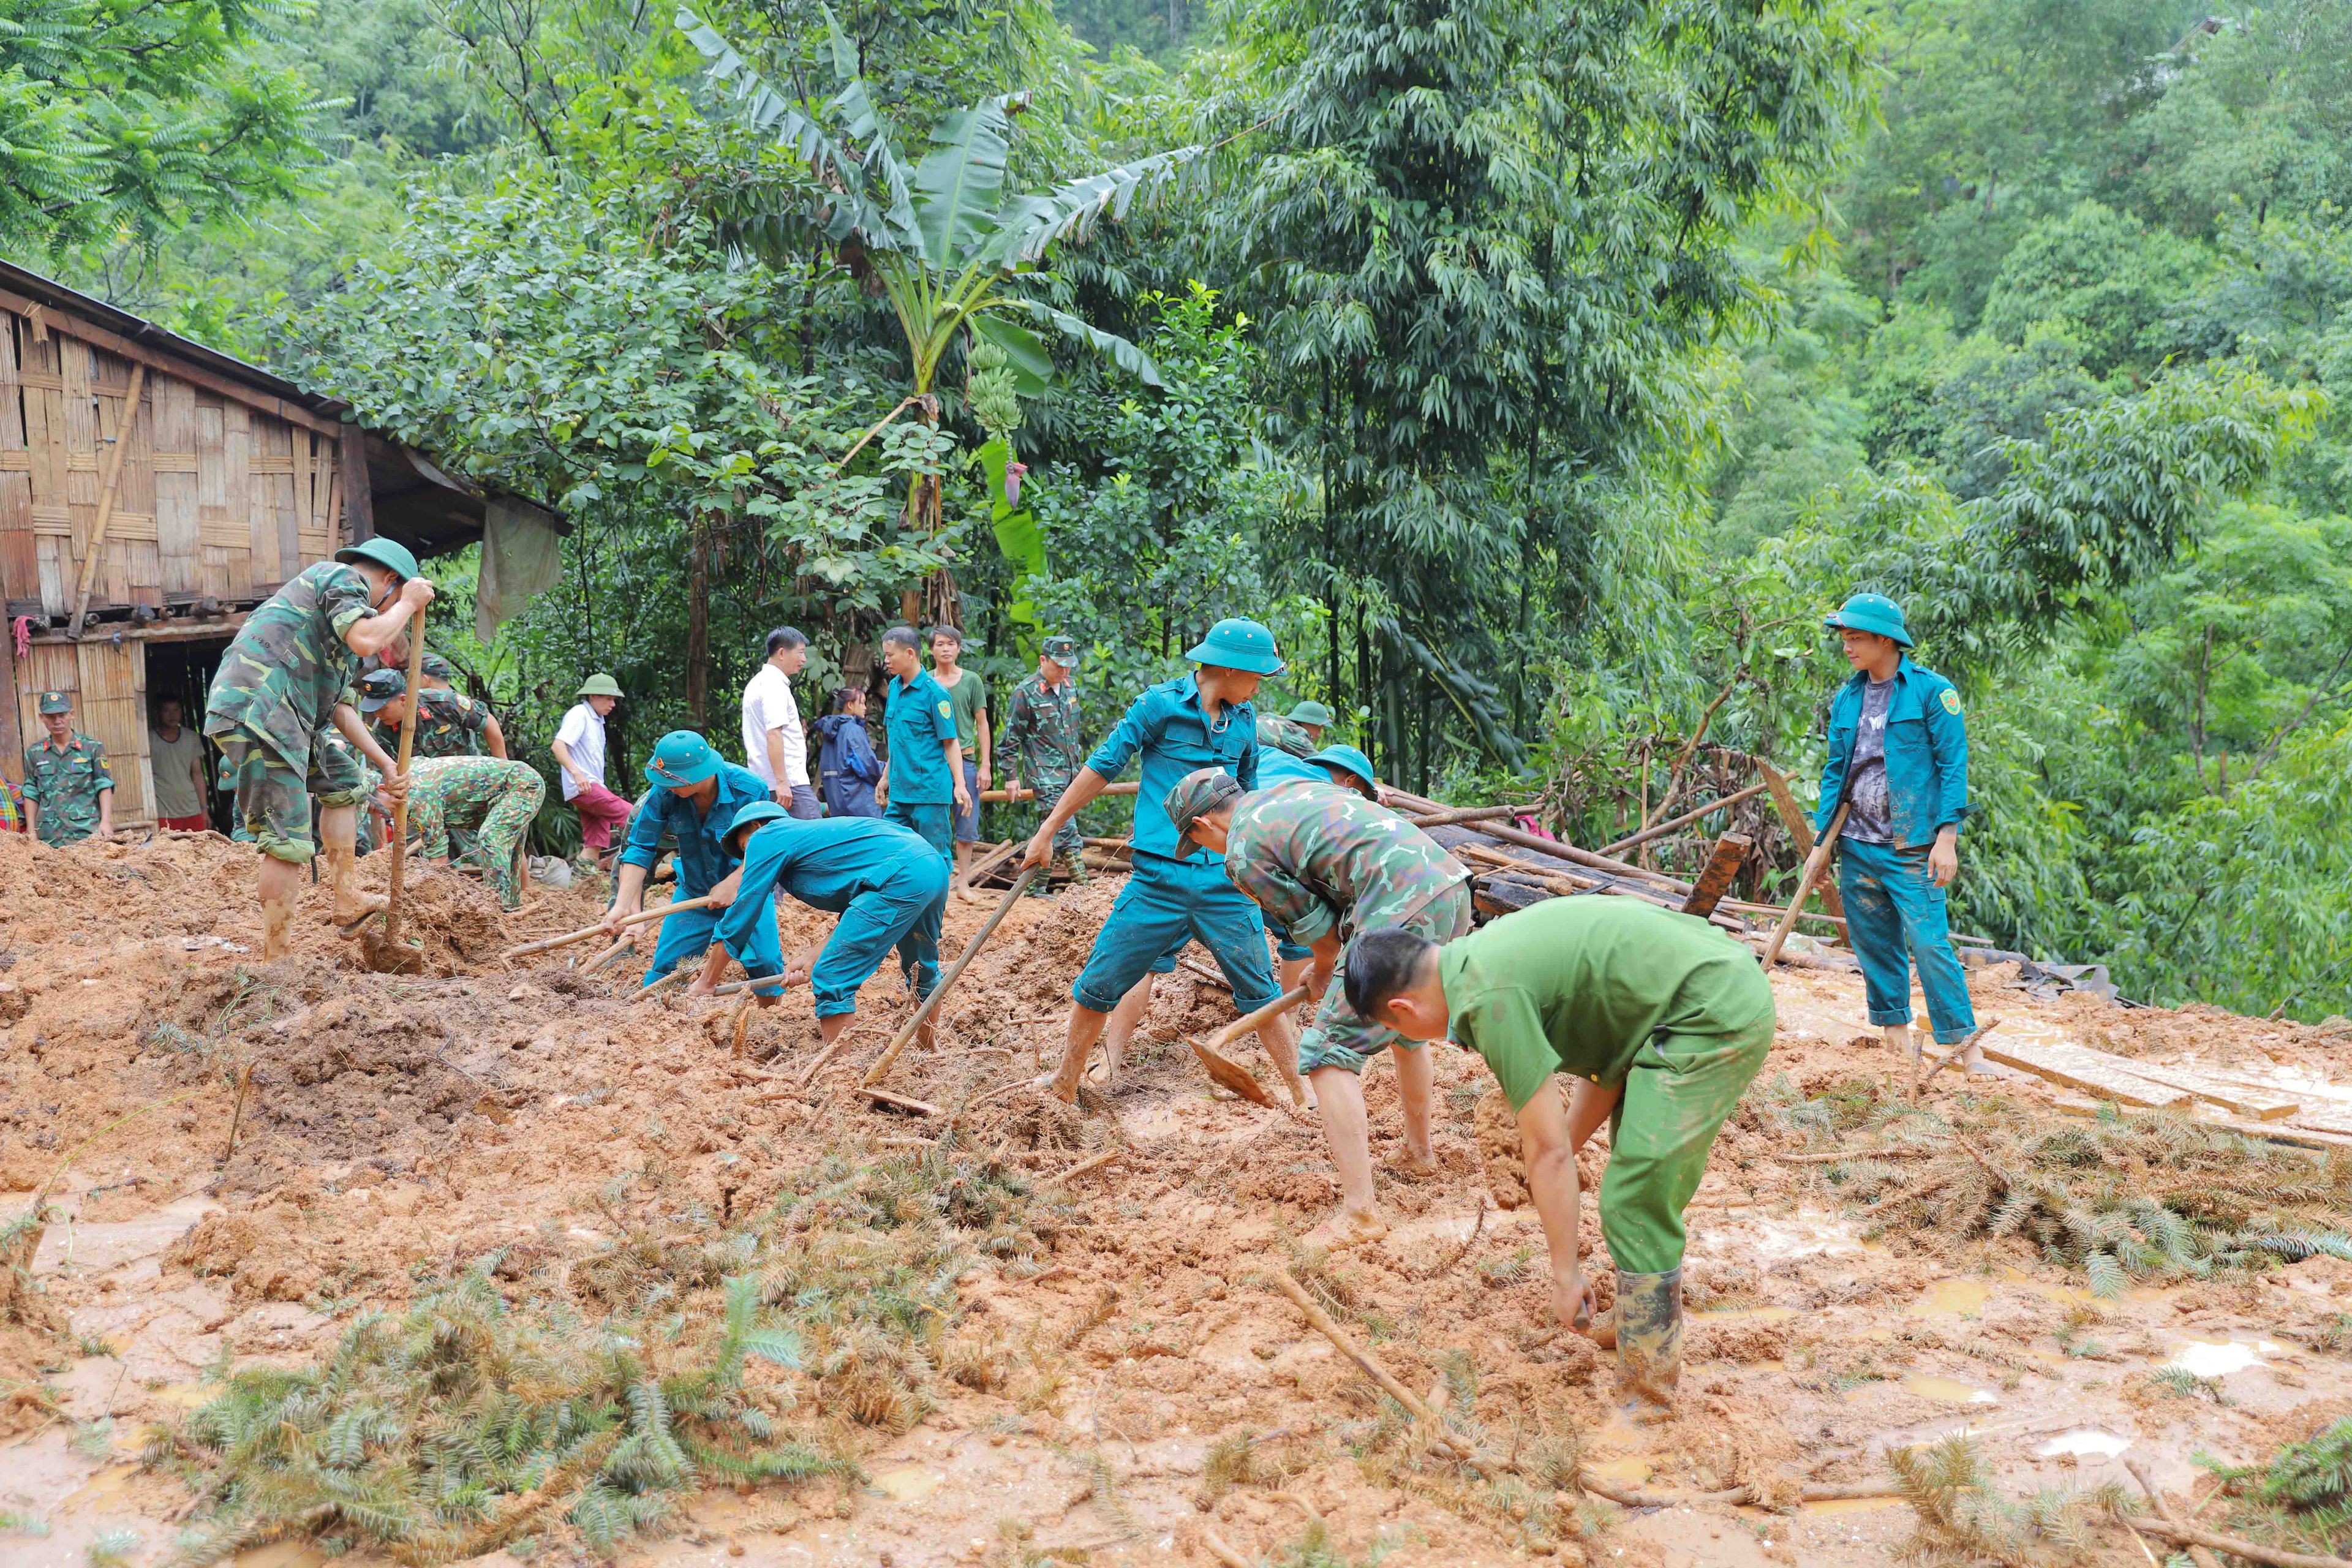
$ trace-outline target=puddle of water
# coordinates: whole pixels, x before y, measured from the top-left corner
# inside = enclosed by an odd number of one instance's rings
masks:
[[[1694,1321],[1722,1324],[1744,1322],[1777,1322],[1788,1321],[1797,1316],[1796,1310],[1784,1307],[1768,1306],[1756,1308],[1702,1310],[1691,1315]]]
[[[1956,1277],[1934,1282],[1920,1298],[1906,1308],[1906,1315],[1916,1317],[1941,1315],[1979,1315],[1990,1293],[1991,1282],[1986,1279]]]
[[[1990,1391],[1981,1389],[1961,1380],[1936,1375],[1916,1375],[1904,1380],[1903,1387],[1916,1395],[1942,1403],[1978,1405],[1998,1404],[1998,1396]]]
[[[2193,1341],[2186,1342],[2166,1365],[2168,1369],[2179,1369],[2200,1377],[2221,1377],[2244,1370],[2257,1363],[2259,1359],[2255,1347],[2233,1342],[2217,1342]]]
[[[1631,1455],[1616,1458],[1595,1462],[1585,1467],[1602,1479],[1627,1485],[1637,1486],[1647,1481],[1653,1473],[1654,1466],[1650,1458],[1640,1455]]]
[[[1738,1245],[1743,1257],[1761,1262],[1813,1255],[1839,1255],[1864,1250],[1850,1225],[1828,1216],[1790,1219],[1749,1212],[1740,1216],[1750,1233],[1740,1236]]]
[[[331,1560],[308,1541],[289,1541],[275,1543],[239,1554],[232,1560],[233,1568],[320,1568]]]
[[[1864,1512],[1910,1507],[1909,1501],[1901,1498],[1874,1498],[1870,1499],[1839,1499],[1803,1502],[1799,1505],[1801,1512],[1810,1515],[1830,1515]]]
[[[908,1466],[877,1473],[872,1479],[873,1485],[896,1500],[904,1501],[920,1500],[937,1491],[943,1483],[944,1478],[929,1468],[920,1466]]]
[[[82,1486],[64,1500],[63,1508],[69,1510],[84,1509],[98,1505],[122,1492],[141,1469],[137,1462],[122,1462],[109,1465],[99,1470]]]
[[[2128,1439],[2092,1428],[2082,1428],[2063,1433],[2040,1446],[2035,1451],[2037,1457],[2049,1458],[2063,1456],[2095,1456],[2110,1458],[2118,1456],[2132,1446]]]

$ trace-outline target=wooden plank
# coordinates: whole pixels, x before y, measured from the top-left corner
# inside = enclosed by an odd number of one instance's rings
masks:
[[[156,530],[162,585],[166,593],[191,594],[201,592],[201,563],[198,521],[198,478],[194,388],[174,377],[158,378],[150,397],[154,472]]]
[[[240,598],[253,593],[259,584],[282,583],[276,518],[263,506],[248,466],[254,445],[251,410],[233,402],[222,405],[224,503],[231,515],[245,521],[249,552],[248,577],[239,588]]]
[[[200,528],[231,515],[226,505],[223,404],[200,395],[195,402],[195,447],[199,461],[197,486]],[[247,597],[250,548],[242,516],[236,516],[235,531],[227,539],[217,539],[207,528],[202,540],[199,591],[222,598]]]
[[[2189,1068],[2150,1066],[2131,1058],[2128,1069],[2137,1076],[2179,1089],[2242,1115],[2263,1121],[2294,1120],[2304,1107],[2301,1098],[2273,1090],[2268,1091],[2215,1079]]]
[[[123,464],[129,454],[129,422],[138,417],[146,368],[142,364],[134,369],[127,398],[121,403],[110,440],[106,473],[98,500],[90,540],[85,553],[80,582],[68,634],[78,637],[84,624],[99,567],[105,557],[108,532],[119,490]],[[122,591],[116,597],[117,603],[129,602],[128,581],[117,578]]]
[[[1681,904],[1682,912],[1705,917],[1711,914],[1725,897],[1752,846],[1751,840],[1738,833],[1726,833],[1715,843],[1707,861],[1694,883],[1694,892]]]
[[[311,532],[314,529],[315,508],[312,483],[311,460],[313,437],[311,432],[304,428],[289,427],[292,455],[294,483],[293,487],[297,532]]]
[[[25,598],[37,596],[38,564],[32,526],[32,455],[26,447],[17,343],[17,318],[0,314],[0,597]],[[16,743],[0,743],[0,756],[14,755],[22,750]]]
[[[0,289],[0,308],[26,317],[37,308],[47,327],[179,379],[255,410],[331,436],[341,428],[338,422],[226,374],[217,374],[184,358],[123,337],[60,308],[37,307],[33,301]]]
[[[362,542],[376,537],[371,486],[366,458],[365,432],[356,424],[342,426],[339,466],[342,481],[345,525],[341,531],[345,543]]]
[[[1769,763],[1759,760],[1759,766],[1785,830],[1789,832],[1801,859],[1810,857],[1815,843],[1811,822],[1799,805],[1785,774]],[[1833,878],[1824,877],[1817,889],[1829,914],[1843,918],[1842,899]]]
[[[297,433],[289,426],[261,420],[254,427],[257,454],[265,447],[287,458],[286,470],[254,479],[262,509],[274,519],[278,558],[284,576],[290,577],[301,569],[296,484],[290,451],[292,438]]]
[[[152,376],[141,376],[143,395],[133,417],[126,405],[124,424],[126,449],[110,536],[119,542],[119,549],[110,550],[110,556],[121,563],[123,602],[160,608],[164,605],[159,544],[154,536],[155,478],[152,464],[153,416],[155,384]],[[150,520],[143,532],[125,529],[126,521],[139,516]]]
[[[1997,1032],[1979,1042],[1986,1058],[2055,1083],[2124,1105],[2150,1108],[2174,1108],[2189,1104],[2194,1097],[2188,1091],[2152,1081],[2132,1071],[2125,1060],[2087,1047],[2066,1044],[2028,1044],[2002,1038]]]

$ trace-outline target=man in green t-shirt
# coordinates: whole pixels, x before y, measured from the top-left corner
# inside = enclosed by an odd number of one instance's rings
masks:
[[[973,853],[977,839],[982,792],[992,785],[992,731],[985,680],[977,671],[960,667],[964,640],[963,633],[952,626],[940,625],[930,634],[934,679],[949,696],[963,759],[962,767],[969,800],[953,817],[955,889],[959,897],[973,898],[962,886],[962,875]]]
[[[1587,896],[1551,899],[1444,945],[1394,926],[1370,931],[1351,944],[1346,970],[1346,999],[1358,1014],[1416,1040],[1451,1039],[1484,1058],[1517,1114],[1528,1176],[1551,1258],[1554,1311],[1571,1328],[1591,1313],[1591,1294],[1576,1255],[1580,1198],[1574,1153],[1605,1116],[1612,1121],[1612,1146],[1599,1202],[1601,1234],[1616,1269],[1614,1323],[1596,1326],[1595,1339],[1615,1342],[1623,1384],[1654,1404],[1670,1404],[1680,1374],[1684,1210],[1699,1184],[1715,1136],[1769,1053],[1776,1023],[1773,994],[1753,955],[1706,921],[1632,899]],[[1575,1080],[1564,1101],[1553,1076],[1563,1072]]]

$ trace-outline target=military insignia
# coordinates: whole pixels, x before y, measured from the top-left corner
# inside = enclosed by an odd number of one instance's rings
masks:
[[[950,701],[942,700],[938,705],[938,711],[943,718],[951,715],[951,705]]]
[[[1961,710],[1961,704],[1956,691],[1947,687],[1940,694],[1940,700],[1947,711],[1958,716]]]

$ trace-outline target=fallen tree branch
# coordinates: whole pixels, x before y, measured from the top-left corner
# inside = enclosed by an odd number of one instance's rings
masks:
[[[2140,1533],[2157,1535],[2190,1547],[2203,1547],[2276,1568],[2352,1568],[2352,1561],[2337,1556],[2294,1552],[2186,1524],[2119,1514],[2124,1523]]]
[[[2165,1496],[2155,1485],[2142,1459],[2132,1458],[2123,1461],[2126,1469],[2141,1486],[2160,1519],[2177,1528],[2185,1528],[2185,1523]],[[2219,1568],[2218,1562],[2208,1548],[2200,1544],[2190,1544],[2188,1553],[2196,1568]]]

